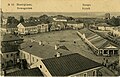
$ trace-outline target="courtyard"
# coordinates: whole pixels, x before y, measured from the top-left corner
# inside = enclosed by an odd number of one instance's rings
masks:
[[[47,45],[55,46],[57,44],[66,46],[69,51],[73,53],[78,53],[88,58],[97,62],[101,63],[103,62],[103,58],[109,59],[108,60],[110,63],[115,61],[118,60],[118,56],[109,57],[97,56],[93,53],[89,47],[85,44],[77,34],[77,30],[64,30],[62,31],[55,31],[46,33],[42,33],[33,35],[24,36],[24,41],[25,41],[33,39],[36,41],[39,41],[37,42],[42,41],[44,45],[45,44],[49,44]],[[86,31],[87,33],[87,30]]]

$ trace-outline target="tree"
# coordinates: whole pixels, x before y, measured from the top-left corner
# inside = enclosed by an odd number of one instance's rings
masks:
[[[9,16],[7,19],[7,25],[8,23],[11,24],[18,24],[20,22],[16,19],[14,18],[16,17]]]
[[[20,23],[24,22],[24,20],[23,16],[20,16],[20,22],[19,20]]]
[[[40,16],[39,19],[41,22],[42,23],[48,24],[49,23],[52,21],[52,18],[44,14],[45,15]]]
[[[119,19],[114,17],[114,16],[109,20],[108,19],[107,24],[114,26],[119,26],[120,24],[119,23]]]

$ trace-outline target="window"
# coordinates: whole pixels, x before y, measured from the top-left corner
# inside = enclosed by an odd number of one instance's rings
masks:
[[[107,54],[108,50],[104,50],[104,54]]]
[[[34,56],[33,58],[33,63],[34,61]]]
[[[38,62],[38,58],[36,61]]]
[[[11,58],[13,55],[14,54],[11,54]]]
[[[24,60],[25,58],[25,53],[24,55]]]
[[[118,50],[114,50],[114,54],[118,54]]]
[[[27,55],[28,60],[29,59],[29,55]]]
[[[93,72],[93,76],[96,76],[96,72],[94,70]]]
[[[19,56],[19,53],[17,53],[17,56]]]
[[[42,68],[42,65],[40,65],[40,68]]]
[[[2,67],[4,67],[4,64],[2,62]]]
[[[21,55],[22,57],[22,52]]]
[[[7,53],[6,57],[8,58],[9,56]]]
[[[85,77],[87,76],[87,73],[85,73],[84,76]]]

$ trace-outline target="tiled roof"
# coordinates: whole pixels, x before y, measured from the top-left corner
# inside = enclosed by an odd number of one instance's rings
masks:
[[[43,59],[48,58],[55,57],[56,53],[58,52],[62,53],[62,55],[70,54],[71,52],[70,51],[59,48],[58,50],[55,50],[54,46],[44,45],[39,45],[39,43],[34,41],[35,42],[28,41],[26,42],[21,44],[21,50],[25,51],[26,52],[30,53],[41,58],[45,58]]]
[[[34,68],[30,69],[26,69],[17,71],[10,73],[9,73],[5,76],[43,76],[42,72],[38,69],[40,68]]]
[[[87,70],[101,66],[102,65],[89,59],[83,56],[78,54],[79,53],[73,53],[75,54],[71,54],[59,57],[51,58],[42,60],[42,61],[45,65],[48,70],[52,76],[67,76],[81,72],[85,71],[86,70]]]

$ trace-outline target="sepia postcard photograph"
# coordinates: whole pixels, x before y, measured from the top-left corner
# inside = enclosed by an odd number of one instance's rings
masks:
[[[116,77],[120,76],[120,0],[1,0],[0,5],[0,62],[0,77],[8,77],[6,76],[12,77],[21,76],[19,77],[25,76],[36,77],[51,77],[55,76],[64,77],[99,77],[112,76]]]

